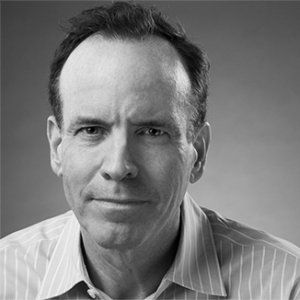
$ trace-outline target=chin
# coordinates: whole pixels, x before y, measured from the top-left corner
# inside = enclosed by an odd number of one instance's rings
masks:
[[[91,233],[89,230],[90,235],[97,245],[105,249],[114,250],[128,250],[136,248],[143,242],[145,235],[141,234],[141,232],[136,232],[136,226],[134,229],[127,225],[127,226],[122,225],[118,224],[107,224],[102,227],[100,231],[95,232],[94,229]]]

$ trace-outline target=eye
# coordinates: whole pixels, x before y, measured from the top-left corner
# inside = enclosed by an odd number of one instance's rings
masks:
[[[103,136],[105,134],[105,130],[102,128],[98,126],[87,126],[89,127],[84,127],[79,129],[77,133],[84,137],[89,138],[94,138]]]
[[[159,129],[153,128],[148,128],[146,129],[145,129],[143,133],[146,135],[156,137],[162,136],[162,135],[166,134],[165,132]]]
[[[83,128],[82,131],[83,132],[89,135],[94,135],[98,134],[100,130],[99,127],[85,127],[87,128]]]
[[[159,129],[154,128],[150,128],[146,130],[145,134],[147,134],[153,136],[160,136],[165,134],[165,132]]]

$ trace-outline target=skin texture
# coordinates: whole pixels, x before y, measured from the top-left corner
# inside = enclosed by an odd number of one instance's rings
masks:
[[[55,173],[62,177],[66,198],[81,226],[84,253],[89,273],[95,285],[114,298],[134,298],[145,297],[155,290],[174,258],[180,223],[180,207],[189,181],[194,182],[201,176],[209,140],[209,127],[206,123],[193,140],[188,134],[190,126],[187,117],[188,112],[184,105],[190,94],[190,81],[178,54],[168,42],[158,38],[149,38],[143,41],[125,41],[113,39],[105,39],[98,35],[90,37],[81,43],[71,54],[62,70],[59,87],[63,106],[63,126],[59,129],[53,116],[48,118],[48,134],[51,151],[51,164]]]

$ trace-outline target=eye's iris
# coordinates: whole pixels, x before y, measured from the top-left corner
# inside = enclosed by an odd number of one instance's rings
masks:
[[[158,136],[162,135],[163,132],[161,130],[153,128],[152,128],[148,129],[148,131],[149,135],[154,136]]]
[[[86,133],[87,134],[91,135],[95,135],[99,133],[99,128],[97,127],[88,127],[84,129]]]

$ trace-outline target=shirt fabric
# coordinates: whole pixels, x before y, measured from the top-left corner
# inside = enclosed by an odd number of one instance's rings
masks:
[[[165,275],[158,289],[146,299],[296,299],[300,299],[300,249],[288,242],[222,217],[213,211],[200,207],[187,193],[181,208],[181,229],[179,243],[175,259],[169,270]],[[47,220],[7,236],[0,241],[0,299],[106,299],[110,299],[107,295],[95,287],[90,280],[84,264],[81,249],[80,226],[72,210],[62,215]]]

